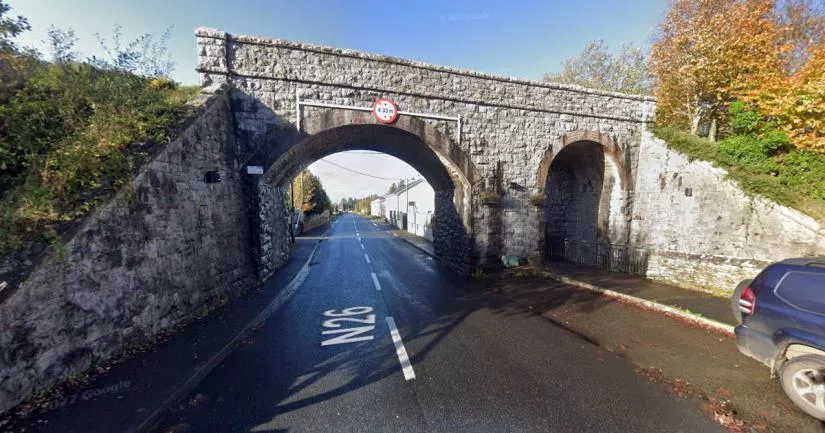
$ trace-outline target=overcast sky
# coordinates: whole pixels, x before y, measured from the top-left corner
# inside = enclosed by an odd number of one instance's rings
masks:
[[[171,78],[186,84],[197,84],[194,29],[201,26],[216,28],[234,33],[304,41],[523,78],[540,79],[545,73],[559,70],[562,61],[577,54],[590,40],[603,39],[616,49],[623,41],[645,46],[662,14],[668,0],[541,0],[529,1],[461,0],[446,2],[442,0],[396,1],[315,0],[7,0],[14,12],[28,18],[33,29],[20,39],[23,44],[44,50],[48,26],[74,29],[79,40],[77,47],[83,56],[101,55],[95,33],[110,41],[114,24],[122,25],[125,42],[142,33],[160,34],[173,25],[168,47],[178,66]],[[319,161],[310,168],[319,176],[332,197],[357,196],[384,191],[391,181],[363,177]],[[338,154],[327,158],[349,168],[382,176],[410,176],[411,167],[392,157],[360,154]]]
[[[373,194],[384,195],[392,183],[397,183],[399,178],[413,179],[421,177],[415,169],[401,160],[389,155],[364,151],[351,151],[333,154],[313,163],[309,168],[312,173],[320,177],[325,189],[333,202],[338,202],[342,198],[352,197],[357,198],[363,197]],[[357,174],[352,171],[340,168],[334,164],[356,170],[369,175]]]

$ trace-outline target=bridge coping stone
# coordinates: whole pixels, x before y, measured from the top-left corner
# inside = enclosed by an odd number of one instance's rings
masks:
[[[324,45],[307,43],[288,40],[231,34],[227,32],[211,28],[201,27],[194,32],[197,37],[231,40],[235,42],[281,47],[363,59],[395,64],[460,75],[491,80],[576,92],[601,96],[606,96],[639,101],[655,102],[656,98],[646,95],[637,95],[592,89],[577,85],[552,83],[500,75],[447,66],[433,64],[419,61],[349,49],[331,47]]]

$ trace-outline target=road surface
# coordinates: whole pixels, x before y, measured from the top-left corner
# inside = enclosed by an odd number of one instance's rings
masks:
[[[344,214],[331,226],[298,290],[246,341],[209,374],[178,408],[164,418],[157,432],[675,432],[723,432],[700,409],[697,402],[672,396],[666,389],[635,374],[630,363],[491,293],[477,290],[410,245],[358,215]]]

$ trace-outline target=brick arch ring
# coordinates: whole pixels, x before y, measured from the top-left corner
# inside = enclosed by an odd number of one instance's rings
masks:
[[[630,175],[624,162],[624,153],[611,137],[607,134],[591,131],[573,131],[565,134],[562,138],[562,147],[556,153],[551,146],[545,153],[537,173],[536,184],[536,188],[544,188],[548,177],[553,160],[568,146],[583,141],[594,142],[601,145],[605,156],[612,166],[614,172],[620,183],[621,190],[625,191],[629,186]]]
[[[275,184],[279,184],[281,180],[297,173],[311,162],[330,154],[348,150],[373,150],[394,156],[408,163],[421,173],[435,189],[471,188],[478,178],[477,171],[468,154],[464,151],[450,138],[421,119],[410,116],[401,116],[392,125],[383,125],[376,122],[372,113],[343,110],[328,111],[302,118],[302,129],[298,134],[295,144],[276,158],[269,166],[267,174]]]

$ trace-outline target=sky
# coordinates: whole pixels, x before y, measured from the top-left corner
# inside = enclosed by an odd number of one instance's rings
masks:
[[[215,28],[233,33],[317,43],[508,76],[538,80],[546,73],[560,70],[562,61],[574,56],[591,40],[604,39],[613,49],[624,43],[646,46],[669,0],[577,0],[498,1],[482,0],[433,1],[289,0],[6,0],[16,14],[27,17],[33,29],[17,40],[23,45],[32,46],[46,52],[46,32],[50,25],[63,29],[72,28],[78,38],[77,49],[83,57],[101,54],[95,33],[110,41],[115,24],[123,27],[123,40],[128,41],[143,33],[159,35],[172,25],[169,50],[178,65],[171,78],[186,84],[197,84],[194,30],[200,26]],[[342,196],[332,192],[333,183],[360,178],[352,193],[343,193],[348,197],[384,192],[391,182],[357,175],[318,161],[309,168],[321,179],[334,201]],[[373,173],[376,167],[400,174],[412,169],[396,159],[385,155],[339,154],[327,158],[351,169]]]
[[[310,166],[310,171],[321,179],[324,188],[333,202],[340,202],[340,198],[361,198],[373,194],[384,195],[392,183],[397,183],[399,178],[403,178],[408,181],[422,177],[415,169],[403,161],[389,155],[367,151],[351,151],[333,154],[323,158]],[[357,174],[349,170],[355,170],[371,176]]]

